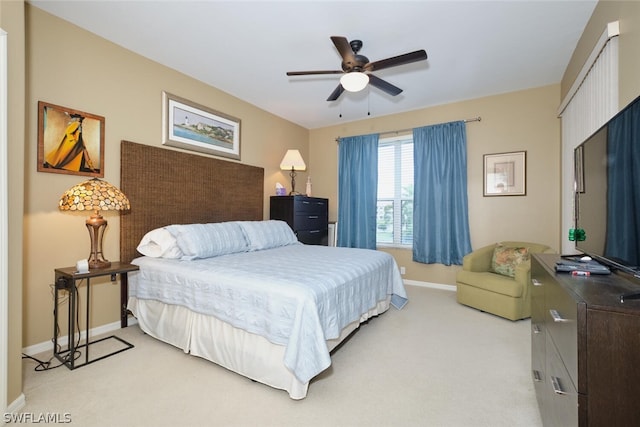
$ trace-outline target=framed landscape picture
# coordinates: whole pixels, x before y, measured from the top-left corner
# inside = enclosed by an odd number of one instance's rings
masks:
[[[105,121],[104,117],[44,102],[38,101],[38,132],[37,171],[55,173],[100,177],[104,177],[104,155]]]
[[[163,144],[174,147],[240,160],[240,120],[230,116],[168,93],[163,91]]]

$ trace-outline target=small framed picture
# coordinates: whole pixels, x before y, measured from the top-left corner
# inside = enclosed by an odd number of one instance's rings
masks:
[[[38,136],[37,171],[55,173],[100,177],[104,177],[104,157],[105,123],[104,117],[40,101],[38,101]]]
[[[484,196],[503,196],[526,195],[526,150],[520,152],[516,152],[489,154],[484,155]]]
[[[163,144],[174,147],[240,160],[240,120],[233,117],[194,103],[163,91]]]

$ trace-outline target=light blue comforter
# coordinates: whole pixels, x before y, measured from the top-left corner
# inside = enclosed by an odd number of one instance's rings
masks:
[[[326,340],[338,338],[343,327],[357,320],[380,301],[391,295],[393,305],[401,309],[407,297],[398,268],[392,256],[380,251],[295,244],[266,250],[233,254],[199,260],[185,261],[144,257],[135,259],[133,263],[140,266],[140,271],[129,275],[129,295],[142,299],[150,299],[187,307],[195,312],[213,316],[243,330],[263,336],[273,343],[285,346],[285,364],[303,384],[328,367],[331,362]]]

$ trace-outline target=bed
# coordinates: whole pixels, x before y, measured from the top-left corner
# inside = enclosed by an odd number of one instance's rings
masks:
[[[140,265],[140,271],[129,275],[128,307],[145,333],[256,381],[287,392],[292,399],[306,398],[310,381],[331,364],[330,352],[363,322],[388,310],[391,305],[401,309],[407,300],[397,265],[391,256],[380,251],[305,245],[299,243],[287,223],[262,219],[264,197],[263,170],[252,166],[123,141],[121,148],[121,188],[131,201],[132,210],[121,217],[121,259]],[[204,173],[179,173],[194,168]],[[186,206],[200,207],[196,213]]]

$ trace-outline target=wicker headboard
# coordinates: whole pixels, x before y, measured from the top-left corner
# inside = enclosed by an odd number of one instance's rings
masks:
[[[120,188],[130,201],[132,210],[121,215],[120,240],[120,260],[127,263],[139,255],[136,248],[144,234],[153,229],[171,224],[204,223],[238,220],[263,220],[264,172],[263,168],[155,147],[126,141],[121,142],[121,177]]]

